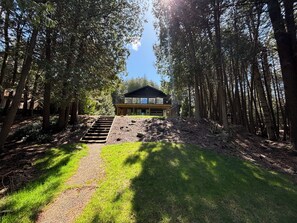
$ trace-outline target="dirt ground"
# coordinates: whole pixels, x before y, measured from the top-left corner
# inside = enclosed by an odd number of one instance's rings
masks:
[[[216,152],[238,157],[271,170],[285,173],[291,176],[296,183],[297,181],[297,154],[290,149],[290,144],[286,142],[275,142],[250,134],[244,129],[238,126],[231,126],[230,132],[225,132],[217,125],[207,120],[203,120],[199,122],[192,120],[188,120],[179,118],[159,119],[155,118],[151,119],[127,117],[116,117],[111,133],[108,139],[107,144],[119,143],[135,141],[153,142],[162,141],[177,143],[185,143],[198,145],[204,149],[216,150]]]

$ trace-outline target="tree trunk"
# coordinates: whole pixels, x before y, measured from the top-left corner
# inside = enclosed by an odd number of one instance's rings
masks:
[[[68,95],[69,95],[68,88],[68,84],[65,80],[63,83],[62,94],[62,103],[60,107],[60,110],[58,124],[58,129],[61,130],[65,129],[66,128],[68,124],[69,112],[69,101],[71,101]],[[72,68],[74,48],[75,42],[75,37],[73,36],[71,36],[69,47],[69,51],[67,57],[67,61],[65,70],[65,74],[71,73],[70,72],[71,68]]]
[[[278,52],[280,59],[282,74],[284,83],[286,99],[288,108],[288,115],[290,122],[291,126],[291,140],[293,144],[295,150],[297,150],[297,86],[297,73],[294,41],[296,37],[292,37],[286,30],[280,6],[279,0],[271,0],[267,2],[268,6],[268,10],[273,27],[274,33],[276,40]],[[285,16],[290,16],[289,14]]]
[[[267,102],[269,106],[270,111],[270,115],[272,119],[273,128],[277,139],[279,138],[279,131],[277,131],[275,114],[274,113],[274,109],[272,99],[272,88],[271,90],[272,77],[268,62],[267,48],[264,48],[262,54],[263,72],[265,88],[266,90]]]
[[[219,82],[218,92],[219,100],[221,111],[221,117],[224,128],[228,128],[227,109],[226,103],[226,99],[225,84],[223,74],[223,62],[221,44],[221,40],[220,19],[221,14],[220,9],[220,2],[219,0],[215,0],[214,3],[214,23],[215,29],[216,49],[216,69]]]
[[[23,111],[23,116],[27,116],[28,112],[28,95],[29,91],[28,87],[28,83],[27,83],[24,90],[23,106],[23,110],[22,113]]]
[[[189,109],[188,117],[193,117],[192,110],[192,102],[191,91],[191,87],[189,83],[188,88],[188,99],[189,97],[188,104],[188,111]]]
[[[66,108],[65,106],[61,106],[59,110],[59,117],[57,125],[59,131],[60,130],[61,130],[65,129],[66,125],[65,122],[66,124]]]
[[[65,125],[64,129],[68,126],[69,120],[70,111],[70,107],[69,102],[66,107],[65,116]]]
[[[71,110],[71,114],[70,123],[71,125],[75,125],[78,124],[78,99],[76,99],[76,100],[72,102]]]
[[[200,103],[199,100],[199,89],[198,76],[196,73],[194,77],[195,77],[195,119],[198,121],[202,120],[201,119],[200,109],[199,104]]]
[[[7,138],[11,127],[13,123],[19,106],[26,81],[28,75],[31,68],[31,66],[33,58],[33,53],[35,48],[38,32],[39,31],[35,28],[34,28],[30,39],[26,57],[24,63],[21,74],[20,80],[18,84],[14,98],[10,109],[9,110],[0,133],[0,147],[3,147],[5,142]]]
[[[257,92],[259,97],[259,101],[261,106],[263,110],[263,117],[266,128],[267,129],[268,139],[272,140],[276,140],[277,138],[275,132],[273,121],[270,108],[266,98],[264,89],[262,83],[260,73],[257,65],[257,61],[255,60],[253,65],[251,66],[253,67],[252,69],[255,80],[255,84]]]
[[[251,133],[255,133],[256,128],[255,126],[254,111],[253,102],[253,98],[254,92],[253,94],[254,89],[253,80],[253,75],[251,78],[251,83],[249,82],[247,72],[246,70],[243,74],[243,78],[246,82],[247,84],[246,89],[248,101],[248,113],[249,125],[249,129]]]
[[[296,24],[294,10],[294,1],[290,0],[284,0],[285,16],[286,25],[290,38],[292,48],[293,52],[293,56],[295,61],[295,69],[297,69],[296,66],[297,68],[296,62],[297,64],[297,43],[296,28]]]
[[[7,10],[4,21],[4,29],[5,49],[2,63],[0,75],[0,86],[2,86],[5,75],[7,65],[7,61],[9,52],[9,35],[8,31],[9,25],[9,18],[10,12],[11,11]]]
[[[3,110],[3,115],[7,115],[8,111],[10,107],[10,103],[11,104],[14,92],[15,91],[11,91],[10,90],[9,95],[6,101],[5,106]]]
[[[30,102],[29,108],[30,112],[30,116],[33,116],[34,112],[35,96],[37,92],[37,88],[38,82],[40,76],[37,72],[35,79],[33,88],[32,95]]]
[[[61,130],[59,131],[66,129],[67,125],[68,125],[69,119],[70,107],[68,103],[65,104],[60,107],[59,113],[59,117],[57,125],[58,126],[58,130]]]
[[[11,84],[12,88],[15,84],[17,76],[19,63],[19,57],[20,45],[22,34],[22,29],[19,27],[21,26],[20,22],[18,22],[16,34],[16,41],[14,57],[14,61],[13,74],[11,82]]]
[[[51,36],[50,31],[48,28],[46,31],[46,44],[45,48],[46,54],[46,61],[48,66],[45,75],[44,96],[43,111],[43,130],[46,131],[50,128],[50,108],[51,90],[50,75],[49,66],[51,63]]]

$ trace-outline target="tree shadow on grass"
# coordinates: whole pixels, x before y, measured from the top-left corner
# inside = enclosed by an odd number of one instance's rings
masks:
[[[36,163],[36,170],[40,173],[40,177],[28,184],[24,187],[8,196],[8,198],[1,204],[0,202],[0,210],[7,210],[12,212],[1,217],[0,218],[7,219],[9,220],[6,222],[11,222],[19,217],[24,217],[22,216],[27,215],[29,220],[33,222],[37,217],[38,213],[41,209],[41,208],[52,200],[56,193],[65,181],[64,168],[69,162],[76,151],[82,148],[82,147],[74,145],[64,145],[47,151],[45,157]]]
[[[124,165],[133,165],[140,163],[142,167],[141,173],[131,181],[130,189],[135,193],[132,201],[134,216],[136,222],[281,222],[296,222],[297,218],[296,207],[297,209],[297,192],[296,187],[286,178],[277,174],[266,171],[246,162],[234,158],[222,156],[210,151],[202,151],[197,146],[170,144],[172,143],[143,143],[137,152],[127,158]],[[115,202],[121,197],[115,197]]]

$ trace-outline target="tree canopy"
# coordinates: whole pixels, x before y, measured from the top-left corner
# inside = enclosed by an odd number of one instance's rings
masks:
[[[68,123],[68,114],[71,114],[71,122],[77,122],[78,101],[94,90],[107,91],[114,89],[120,80],[118,75],[126,70],[126,60],[129,54],[127,46],[136,38],[141,37],[142,25],[142,11],[146,9],[142,2],[137,0],[133,1],[126,0],[108,1],[89,0],[85,1],[75,0],[68,1],[62,0],[37,1],[33,0],[27,1],[20,1],[5,0],[0,2],[0,15],[1,21],[0,25],[1,55],[0,59],[1,65],[0,81],[1,91],[1,102],[6,104],[3,113],[6,117],[0,135],[0,145],[3,145],[22,100],[24,113],[28,110],[33,110],[34,102],[38,101],[43,111],[43,130],[50,128],[50,109],[54,107],[59,113],[59,119],[57,125],[58,129],[64,129]],[[11,92],[10,97],[5,96],[7,91]],[[29,106],[27,98],[31,100]]]
[[[219,121],[226,129],[230,124],[243,125],[251,132],[266,135],[272,140],[278,140],[281,132],[284,139],[289,135],[296,149],[297,123],[297,97],[296,24],[296,2],[283,0],[251,1],[208,0],[196,1],[163,0],[154,2],[154,12],[157,18],[156,24],[159,40],[155,47],[155,51],[157,58],[157,65],[159,72],[170,78],[169,84],[176,102],[190,111],[181,113],[191,117],[194,112],[196,119],[207,118]]]

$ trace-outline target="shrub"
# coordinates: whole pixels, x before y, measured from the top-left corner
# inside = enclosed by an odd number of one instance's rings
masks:
[[[13,138],[13,139],[18,140],[22,140],[26,142],[32,142],[34,141],[44,143],[52,141],[52,137],[50,133],[46,132],[48,133],[43,132],[41,122],[35,122],[30,124],[29,124],[20,128],[14,133]]]

